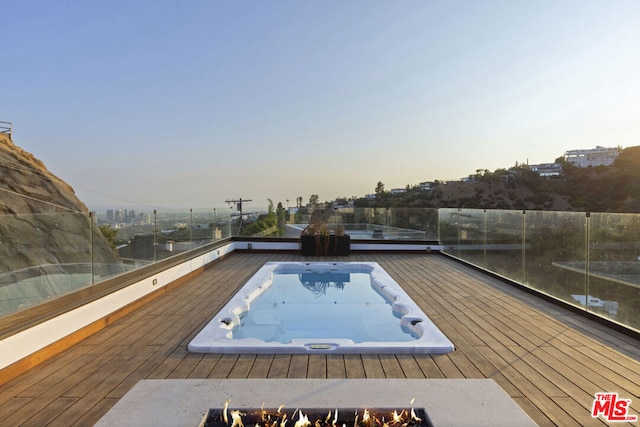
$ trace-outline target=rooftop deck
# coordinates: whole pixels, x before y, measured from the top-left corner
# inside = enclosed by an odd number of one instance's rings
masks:
[[[350,257],[335,260],[378,262],[405,290],[456,346],[457,351],[444,355],[240,355],[193,354],[186,351],[187,344],[236,291],[267,261],[296,261],[312,259],[286,253],[236,253],[81,342],[0,387],[0,425],[92,425],[141,379],[222,378],[492,378],[540,425],[604,425],[603,421],[589,416],[595,392],[618,392],[621,397],[632,399],[631,414],[640,413],[640,342],[440,255],[352,253]]]

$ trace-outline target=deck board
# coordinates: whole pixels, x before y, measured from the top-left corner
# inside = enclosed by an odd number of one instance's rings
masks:
[[[306,378],[308,370],[309,359],[308,355],[298,354],[300,355],[293,355],[291,359],[288,376],[290,378]]]
[[[332,355],[280,355],[194,354],[187,351],[186,345],[248,279],[267,261],[327,261],[318,257],[305,258],[285,253],[245,253],[232,255],[195,277],[58,355],[0,387],[0,425],[89,425],[94,423],[141,379],[162,378],[492,378],[540,425],[604,425],[602,420],[589,417],[595,391],[612,391],[632,400],[632,408],[636,414],[640,405],[640,342],[440,255],[354,253],[348,258],[329,258],[333,261],[371,261],[380,263],[454,343],[457,351],[443,355],[366,354]]]
[[[364,365],[360,356],[356,354],[344,354],[345,363],[345,367],[346,373],[347,378],[366,378],[366,374],[365,372]]]
[[[341,379],[346,378],[346,369],[344,361],[344,356],[341,354],[331,354],[326,356],[327,362],[327,378],[336,379]]]
[[[442,372],[435,362],[432,356],[428,355],[414,355],[413,357],[416,361],[416,362],[425,378],[445,378]],[[419,373],[415,378],[420,378]]]
[[[287,378],[291,357],[291,355],[285,354],[276,354],[273,358],[269,372],[267,378]]]
[[[308,361],[307,372],[308,378],[327,378],[327,360],[325,355],[313,354],[308,356]]]
[[[385,373],[381,361],[378,356],[369,354],[360,355],[363,362],[364,371],[367,378],[385,378]]]

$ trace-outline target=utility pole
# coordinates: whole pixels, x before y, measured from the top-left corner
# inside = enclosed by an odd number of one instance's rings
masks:
[[[238,231],[237,235],[239,236],[242,230],[242,223],[243,215],[242,211],[243,203],[246,202],[250,202],[253,200],[249,199],[244,199],[244,200],[241,198],[237,199],[229,199],[225,200],[226,203],[231,204],[236,204],[236,208],[239,213],[239,222]]]

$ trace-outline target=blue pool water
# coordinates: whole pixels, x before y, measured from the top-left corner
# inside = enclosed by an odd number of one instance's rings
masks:
[[[332,353],[353,354],[372,353],[383,354],[446,353],[454,350],[453,345],[417,305],[379,264],[364,262],[332,262],[328,263],[286,262],[268,262],[234,295],[220,311],[188,344],[188,351],[202,353],[300,354],[317,353]]]
[[[312,271],[304,273],[279,272],[276,269],[271,286],[252,302],[250,309],[240,316],[240,324],[235,326],[232,331],[234,338],[258,338],[268,342],[290,343],[294,339],[347,339],[357,343],[368,341],[409,341],[419,338],[401,325],[401,313],[394,312],[392,304],[371,286],[371,275],[367,272],[351,272],[341,273],[329,271]]]

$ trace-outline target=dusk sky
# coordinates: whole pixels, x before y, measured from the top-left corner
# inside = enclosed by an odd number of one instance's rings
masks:
[[[52,172],[69,183],[89,208],[206,208],[225,205],[225,198],[253,199],[252,206],[266,206],[268,197],[277,203],[318,194],[321,200],[370,194],[380,180],[388,190],[425,181],[458,179],[481,169],[493,170],[524,162],[549,163],[570,149],[640,145],[640,0],[375,1],[264,1],[57,1],[1,0],[0,120],[14,122],[14,143],[42,160]]]

